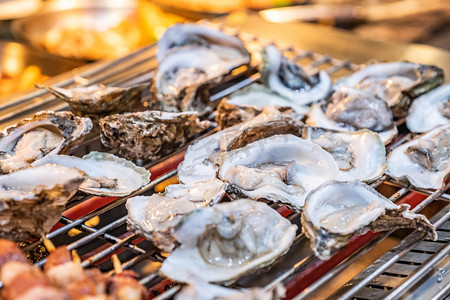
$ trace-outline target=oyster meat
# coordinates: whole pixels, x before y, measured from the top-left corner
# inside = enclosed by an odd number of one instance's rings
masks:
[[[288,134],[273,136],[253,142],[244,147],[219,154],[216,161],[219,167],[218,177],[231,184],[228,191],[231,197],[240,197],[244,196],[255,200],[262,199],[278,202],[282,202],[300,211],[303,207],[305,198],[308,193],[325,181],[339,178],[339,169],[334,159],[329,153],[313,142],[307,141],[293,135]]]
[[[0,173],[4,174],[9,173],[24,167],[28,166],[35,161],[40,159],[46,156],[61,153],[67,153],[75,145],[81,142],[90,131],[92,127],[92,121],[88,118],[81,118],[73,115],[73,113],[65,111],[64,112],[42,111],[29,118],[25,119],[20,122],[5,129],[0,134]]]
[[[340,169],[340,181],[350,181],[357,180],[370,182],[375,180],[382,176],[387,168],[385,147],[383,142],[380,138],[377,133],[365,129],[354,132],[346,131],[337,131],[313,127],[304,127],[302,134],[302,138],[309,140],[318,144],[332,155]]]
[[[394,116],[399,117],[405,116],[410,104],[413,99],[442,84],[444,79],[444,74],[442,70],[434,66],[405,62],[396,62],[394,63],[380,63],[367,66],[361,70],[356,72],[340,81],[338,86],[345,86],[367,91],[375,95],[386,102],[392,109]]]
[[[217,285],[211,284],[198,278],[195,274],[192,274],[189,284],[182,288],[181,291],[176,294],[174,298],[176,300],[250,300],[280,300],[284,298],[286,293],[286,290],[282,284],[278,284],[274,287],[267,290],[263,288],[257,288],[259,287],[238,290],[224,287]]]
[[[128,222],[128,229],[144,236],[160,249],[166,252],[170,252],[176,247],[176,241],[172,234],[174,229],[186,215],[198,208],[213,205],[220,201],[225,194],[226,185],[218,179],[213,179],[195,183],[191,186],[180,184],[168,185],[164,194],[155,194],[151,196],[139,196],[128,199],[126,206],[128,211],[127,224]]]
[[[406,179],[414,186],[422,188],[430,188],[437,189],[443,187],[445,183],[445,179],[450,175],[450,124],[446,124],[435,128],[413,140],[397,147],[387,157],[388,168],[387,173],[392,177],[399,180]]]
[[[422,133],[428,131],[437,126],[441,125],[450,124],[450,84],[448,84],[437,88],[415,99],[409,109],[408,115],[406,118],[406,125],[410,131]]]
[[[43,234],[49,232],[53,225],[59,220],[67,202],[75,193],[80,185],[86,178],[84,172],[74,168],[69,168],[52,164],[48,164],[41,166],[28,167],[7,175],[0,175],[0,238],[5,238],[17,241],[22,241],[32,237],[39,237]]]
[[[222,128],[226,128],[250,119],[262,112],[262,108],[269,106],[277,108],[277,109],[295,117],[300,120],[309,113],[309,108],[279,96],[271,90],[259,84],[252,84],[250,86],[232,94],[229,98],[222,100],[217,109],[216,123]]]
[[[265,61],[262,73],[263,81],[274,91],[280,95],[298,104],[303,105],[315,102],[324,98],[331,92],[332,83],[331,79],[325,71],[320,71],[314,74],[309,74],[293,61],[282,55],[280,51],[273,45],[268,45],[265,49]]]
[[[271,264],[279,257],[288,251],[296,235],[297,226],[292,224],[265,203],[243,199],[237,201],[222,203],[209,207],[200,208],[185,217],[179,227],[172,234],[181,245],[165,259],[160,269],[163,275],[179,282],[189,282],[192,274],[196,274],[200,279],[210,282],[230,282],[241,276],[254,270]]]
[[[46,89],[47,90],[58,98],[68,103],[75,114],[83,116],[103,116],[120,113],[131,112],[144,108],[141,102],[142,97],[141,95],[143,91],[149,88],[150,84],[148,83],[144,83],[124,88],[118,87],[108,87],[98,84],[85,87],[74,87],[65,89],[65,88],[37,85],[37,87]]]
[[[434,226],[422,215],[412,213],[409,209],[409,205],[405,204],[397,205],[380,194],[374,189],[358,181],[345,183],[336,181],[331,181],[323,184],[309,194],[307,198],[301,220],[305,233],[309,240],[316,256],[323,260],[327,260],[345,246],[355,234],[363,234],[370,230],[375,232],[384,231],[400,228],[414,228],[424,231],[433,238],[438,238]]]
[[[398,132],[394,122],[392,112],[384,101],[370,93],[349,88],[343,87],[332,94],[330,98],[320,103],[313,104],[308,118],[306,123],[311,126],[344,131],[355,131],[363,129],[368,129],[378,133],[385,144],[391,142]]]
[[[158,50],[157,57],[159,65],[153,80],[152,90],[154,95],[153,104],[156,109],[167,111],[198,111],[204,114],[210,111],[208,105],[195,98],[198,87],[207,83],[217,83],[228,73],[235,68],[250,62],[250,55],[239,38],[227,35],[221,31],[191,24],[186,25],[178,24],[168,29],[158,42]]]
[[[41,165],[50,163],[59,165],[70,168],[76,168],[86,173],[88,177],[79,187],[79,190],[89,194],[104,196],[114,196],[116,197],[129,195],[134,191],[149,183],[150,179],[150,173],[144,168],[136,166],[130,161],[111,154],[93,151],[82,158],[72,156],[58,155],[48,156],[34,163],[34,165]]]
[[[110,116],[100,119],[101,135],[101,141],[106,147],[111,148],[120,155],[130,159],[135,159],[154,160],[169,154],[183,146],[196,135],[207,129],[210,125],[210,121],[200,121],[197,112],[190,112],[174,113],[155,111],[144,111]]]

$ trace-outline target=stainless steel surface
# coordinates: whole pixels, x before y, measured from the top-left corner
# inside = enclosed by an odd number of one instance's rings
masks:
[[[157,267],[164,259],[164,254],[155,248],[148,242],[126,230],[125,219],[126,212],[124,205],[129,195],[113,201],[75,218],[63,217],[60,222],[65,225],[46,235],[58,246],[64,244],[80,253],[83,266],[97,267],[105,272],[114,273],[109,257],[112,253],[118,253],[124,269],[132,269],[139,274],[141,283],[149,287],[157,285],[163,280],[157,272]],[[240,287],[262,286],[268,288],[280,282],[286,284],[310,267],[320,262],[313,254],[308,245],[308,241],[302,233],[298,234],[288,253],[270,267],[243,277],[233,286]],[[87,69],[81,74],[92,82],[113,83],[118,86],[149,80],[149,73],[156,65],[155,48],[151,46],[115,62],[96,64],[94,69]],[[287,48],[302,64],[326,70],[334,78],[346,75],[357,69],[357,65],[310,51]],[[2,110],[0,114],[9,113],[8,118],[0,118],[0,126],[4,126],[9,122],[15,121],[44,107],[48,109],[66,109],[65,104],[50,98],[45,92],[41,92],[46,103],[37,103],[30,97],[18,99],[6,109]],[[428,196],[423,205],[428,207],[439,199],[448,199],[448,195],[443,196],[443,190],[434,192],[415,188],[400,183],[385,176],[371,185],[377,188],[388,188],[385,195],[393,200],[401,200],[413,193],[425,194]],[[302,293],[299,298],[314,297],[315,291],[322,287],[328,279],[338,276],[360,257],[379,244],[382,239],[392,235],[392,231],[378,236],[343,261]],[[432,257],[427,253],[416,253],[409,256],[409,249],[428,249],[429,241],[422,241],[423,236],[413,231],[412,237],[405,238],[401,245],[391,251],[402,253],[402,259],[408,256],[410,260]],[[395,264],[399,259],[394,259],[387,265],[380,265],[386,270],[407,276],[416,269],[414,265]],[[250,77],[237,82],[236,77],[232,77],[231,86],[227,86],[225,91],[219,90],[211,97],[215,99],[255,80],[258,76]],[[177,170],[172,170],[133,194],[152,194],[157,184],[175,175]],[[94,136],[76,149],[77,153],[87,152],[99,146],[98,136]],[[85,196],[78,198],[69,204],[70,210],[86,203],[102,200],[94,197]],[[170,299],[180,287],[162,286],[163,290],[169,289],[156,299]],[[291,212],[287,217],[292,222],[300,226],[300,214]],[[245,41],[260,40],[257,36],[250,34],[241,34]],[[73,77],[66,73],[64,87],[73,83]],[[17,108],[29,106],[25,114],[17,115]],[[41,242],[37,241],[24,249],[31,250],[39,246]],[[100,221],[99,225],[92,225],[88,222],[98,216]],[[448,215],[444,217],[437,215],[433,222],[442,222]],[[373,289],[369,291],[374,297],[383,293]],[[170,160],[170,156],[161,160],[162,164]],[[426,271],[421,271],[415,278],[421,277]],[[444,237],[448,235],[449,230],[446,226]],[[407,140],[410,136],[405,136],[400,142]],[[272,204],[273,208],[279,208],[278,204]],[[439,254],[435,260],[439,260],[443,254]],[[146,164],[147,168],[155,164]],[[367,285],[361,285],[363,289]],[[398,284],[402,283],[397,279]]]

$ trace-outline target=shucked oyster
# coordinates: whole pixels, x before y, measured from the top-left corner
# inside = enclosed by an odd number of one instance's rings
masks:
[[[221,128],[229,127],[250,119],[262,112],[262,108],[269,106],[274,107],[281,111],[294,116],[300,119],[309,112],[309,108],[279,96],[271,90],[259,84],[252,84],[252,85],[232,94],[229,98],[222,100],[217,109],[216,121]]]
[[[174,236],[181,245],[165,259],[160,270],[163,275],[180,282],[189,282],[192,273],[197,275],[200,279],[210,282],[229,282],[240,276],[258,268],[269,265],[277,258],[285,253],[290,247],[296,235],[297,226],[293,225],[265,203],[248,200],[245,199],[202,208],[196,210],[184,218],[181,224],[174,232]]]
[[[404,62],[398,62],[394,63],[382,63],[370,65],[357,72],[356,72],[340,81],[338,86],[345,86],[367,91],[372,93],[387,103],[392,109],[394,116],[399,117],[405,116],[412,100],[424,93],[442,84],[444,77],[443,71],[435,66]]]
[[[406,118],[406,124],[409,130],[413,132],[418,132],[420,133],[428,131],[437,126],[441,125],[450,124],[450,84],[448,84],[437,88],[425,94],[414,100],[409,110],[408,115]]]
[[[393,116],[391,111],[385,102],[377,97],[367,92],[344,87],[333,93],[331,97],[322,103],[317,103],[312,105],[310,115],[306,122],[308,125],[312,126],[344,131],[355,131],[363,129],[368,129],[378,133],[383,142],[387,145],[397,134],[397,129],[393,120]]]
[[[51,164],[25,168],[8,175],[0,175],[0,237],[10,239],[17,241],[21,241],[31,237],[37,237],[48,232],[61,216],[67,202],[75,193],[80,185],[85,179],[85,173],[74,168],[67,168],[62,166]]]
[[[82,118],[74,116],[72,112],[64,112],[42,111],[35,115],[5,129],[0,135],[0,173],[9,173],[29,165],[35,161],[47,155],[62,153],[66,153],[75,145],[81,142],[90,131],[92,127],[92,121],[88,118]]]
[[[40,88],[44,88],[60,99],[68,103],[75,114],[83,116],[103,116],[120,113],[135,111],[142,107],[141,99],[141,95],[144,90],[149,88],[149,83],[144,83],[124,88],[118,87],[107,87],[103,85],[93,85],[86,87],[74,87],[66,89],[65,88],[36,85]]]
[[[304,127],[302,134],[302,138],[312,141],[320,145],[324,149],[330,153],[336,161],[340,171],[340,181],[351,181],[355,180],[366,181],[372,181],[382,176],[387,167],[385,156],[386,156],[385,147],[377,133],[367,130],[360,130],[355,132],[343,131],[336,131],[313,127]]]
[[[334,181],[330,181],[320,186],[309,194],[306,200],[301,220],[306,235],[310,240],[313,251],[320,259],[327,260],[339,250],[347,245],[353,235],[366,233],[369,229],[375,232],[391,230],[398,228],[415,228],[426,232],[436,240],[437,236],[433,225],[422,215],[411,213],[407,204],[396,205],[372,188],[358,181],[345,183]]]
[[[284,299],[286,292],[286,290],[282,284],[278,284],[274,287],[267,290],[263,288],[252,288],[237,290],[239,289],[233,289],[211,284],[198,278],[195,274],[192,274],[188,285],[182,288],[182,290],[175,295],[174,300],[273,300]]]
[[[332,156],[318,145],[292,135],[277,135],[253,142],[242,148],[222,153],[215,159],[219,167],[219,178],[231,184],[229,193],[250,198],[255,200],[262,199],[285,203],[298,210],[302,209],[307,194],[322,183],[328,180],[339,179],[339,169]]]
[[[413,140],[395,148],[387,157],[388,169],[387,173],[394,178],[399,179],[407,179],[412,185],[422,188],[432,188],[436,189],[441,188],[445,183],[445,179],[450,175],[450,124],[437,127]]]
[[[58,155],[48,156],[34,163],[34,165],[41,165],[50,163],[72,168],[76,168],[85,172],[88,177],[79,187],[79,190],[87,193],[102,196],[125,196],[140,188],[148,183],[150,179],[150,173],[142,167],[138,167],[131,162],[123,158],[118,157],[108,153],[97,152],[93,151],[82,158],[72,156]]]
[[[154,160],[171,153],[184,145],[196,135],[208,128],[211,122],[207,121],[200,121],[197,112],[172,113],[156,111],[145,111],[143,112],[130,113],[108,116],[101,119],[99,123],[101,128],[101,141],[106,147],[114,149],[114,151],[129,159],[135,159]]]
[[[126,206],[128,211],[127,221],[129,230],[143,235],[157,247],[166,252],[171,252],[175,246],[175,239],[172,234],[173,230],[186,215],[198,208],[215,204],[222,199],[225,193],[225,184],[217,179],[213,179],[195,183],[191,186],[180,184],[169,185],[164,194],[155,194],[149,197],[143,196],[139,196],[128,199]]]
[[[332,83],[330,78],[325,71],[320,71],[315,74],[307,74],[301,67],[282,55],[280,51],[273,45],[270,45],[265,48],[265,53],[267,61],[262,72],[263,78],[271,89],[280,95],[298,104],[305,105],[320,100],[326,97],[331,90]]]
[[[191,24],[187,25],[178,24],[168,29],[158,43],[158,57],[159,66],[154,77],[152,88],[155,97],[153,101],[155,108],[164,111],[190,111],[195,110],[204,113],[208,111],[208,106],[194,98],[199,86],[208,83],[218,82],[225,75],[235,68],[250,62],[250,55],[239,38],[226,35],[222,32]]]

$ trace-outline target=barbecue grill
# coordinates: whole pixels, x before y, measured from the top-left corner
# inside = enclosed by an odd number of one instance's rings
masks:
[[[362,299],[415,299],[419,298],[442,299],[450,294],[450,260],[448,256],[450,249],[450,195],[445,193],[450,187],[450,182],[441,190],[434,191],[419,189],[384,176],[371,185],[397,203],[409,203],[413,211],[425,213],[437,228],[438,240],[434,241],[424,238],[424,232],[401,230],[355,236],[347,247],[328,261],[322,261],[315,257],[309,247],[308,241],[300,229],[290,251],[270,266],[239,279],[233,286],[238,287],[259,286],[269,288],[281,282],[287,289],[287,298],[301,299],[312,298],[330,281],[358,263],[359,259],[366,257],[387,238],[399,241],[394,247],[390,247],[381,257],[357,274],[333,293],[329,298]],[[148,287],[157,299],[170,299],[179,289],[179,285],[158,275],[157,268],[168,254],[162,253],[149,242],[126,229],[126,199],[136,195],[150,195],[160,188],[160,184],[176,175],[176,167],[182,161],[185,149],[180,150],[155,162],[140,162],[152,172],[152,181],[146,186],[126,197],[117,198],[107,197],[96,197],[78,194],[70,201],[60,221],[47,236],[56,246],[67,245],[69,250],[76,250],[81,258],[83,267],[98,267],[104,272],[113,273],[114,269],[110,258],[113,253],[117,254],[125,269],[131,269],[138,273],[140,282]],[[125,86],[150,80],[156,65],[156,45],[151,45],[115,61],[96,63],[78,75],[89,80],[89,84],[100,83],[110,85]],[[42,89],[0,104],[0,126],[4,127],[40,110],[65,110],[69,107]],[[309,51],[288,47],[283,50],[294,56],[297,61],[309,68],[317,68],[325,70],[335,79],[359,69],[358,65]],[[224,83],[210,90],[210,100],[215,101],[232,92],[257,80],[260,76],[255,70],[243,68],[229,75]],[[92,133],[82,144],[77,146],[72,153],[78,156],[94,150],[105,150],[99,140],[99,131]],[[24,249],[40,266],[46,261],[41,240],[24,245]],[[300,215],[279,204],[270,205],[300,228]],[[390,149],[411,138],[403,124],[403,120],[398,120],[400,134]],[[250,34],[241,34],[242,40],[260,43],[269,42]],[[55,85],[64,87],[74,84],[75,78],[69,73],[66,79]],[[210,134],[213,130],[203,134]]]

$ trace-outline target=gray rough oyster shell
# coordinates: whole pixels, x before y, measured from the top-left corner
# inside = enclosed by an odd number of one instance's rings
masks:
[[[327,260],[345,246],[355,234],[363,234],[370,230],[376,232],[402,228],[413,228],[424,231],[433,238],[438,238],[434,227],[425,216],[411,212],[407,204],[397,205],[380,194],[373,188],[358,181],[348,182],[328,181],[310,192],[306,200],[301,219],[303,229],[310,242],[316,256],[323,260]]]
[[[92,121],[88,118],[82,118],[74,116],[72,112],[65,111],[61,112],[46,111],[42,111],[29,118],[25,119],[20,122],[5,129],[0,134],[0,173],[8,173],[29,165],[35,161],[47,155],[60,154],[66,153],[75,145],[83,141],[84,137],[89,133],[92,128]]]
[[[103,85],[93,85],[86,87],[74,87],[65,89],[65,88],[37,85],[37,87],[46,89],[60,99],[68,103],[75,114],[83,116],[103,116],[120,113],[136,111],[143,108],[141,97],[142,92],[150,87],[150,83],[143,83],[124,88],[118,87],[107,87]]]
[[[86,178],[84,172],[74,168],[68,168],[53,164],[46,164],[46,165],[30,167],[19,170],[11,174],[0,176],[0,238],[5,238],[20,241],[33,237],[38,237],[50,231],[53,225],[59,220],[67,202],[76,192],[79,186]]]
[[[109,116],[100,119],[101,135],[101,141],[106,147],[111,148],[120,155],[130,159],[135,159],[154,160],[169,154],[183,146],[196,135],[208,128],[210,125],[210,121],[200,121],[197,112],[190,112],[174,113],[155,111],[147,111],[143,112],[129,113]]]

